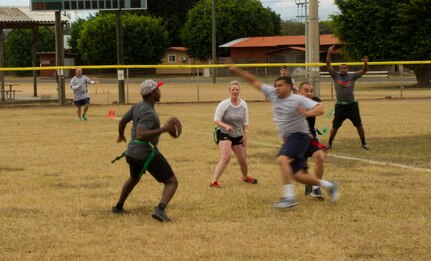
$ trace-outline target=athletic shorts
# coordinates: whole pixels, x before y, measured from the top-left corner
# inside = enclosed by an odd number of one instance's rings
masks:
[[[343,121],[347,119],[348,119],[352,122],[355,127],[359,127],[363,125],[362,124],[359,109],[358,102],[354,102],[350,104],[336,104],[335,107],[335,111],[334,118],[332,126],[335,130],[342,126]]]
[[[232,137],[227,134],[222,133],[220,130],[217,130],[217,138],[218,142],[225,140],[230,140],[232,143],[231,147],[232,146],[239,145],[243,143],[242,140],[243,136],[236,137]]]
[[[74,101],[74,103],[77,107],[86,106],[84,105],[89,105],[90,103],[90,98],[85,98],[85,99]]]
[[[167,182],[174,174],[173,170],[165,158],[162,154],[157,152],[148,167],[147,170],[158,182],[163,183]],[[142,160],[138,160],[132,157],[126,156],[127,163],[129,164],[130,176],[133,177],[139,177],[140,174],[144,166],[146,159]]]
[[[310,144],[310,139],[308,135],[309,134],[297,132],[290,135],[284,142],[277,156],[283,155],[288,157],[294,160],[290,163],[294,173],[302,169],[306,170],[308,167],[306,159],[306,153]]]

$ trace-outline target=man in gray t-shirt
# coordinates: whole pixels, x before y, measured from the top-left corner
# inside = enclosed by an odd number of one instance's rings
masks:
[[[277,161],[281,170],[284,183],[283,190],[284,191],[282,199],[274,204],[273,206],[280,209],[292,207],[297,204],[295,197],[294,186],[292,182],[293,178],[301,183],[318,186],[328,189],[331,201],[335,202],[338,197],[338,187],[336,183],[318,179],[313,175],[307,175],[304,171],[307,167],[305,155],[309,145],[310,139],[308,135],[309,129],[306,117],[312,117],[324,114],[323,103],[318,103],[306,97],[298,95],[292,93],[292,79],[288,76],[283,76],[276,79],[274,87],[267,85],[260,81],[253,75],[233,65],[230,69],[242,77],[257,89],[261,91],[268,97],[272,104],[273,112],[273,119],[277,127],[279,135],[284,142],[277,156]]]
[[[368,57],[364,56],[362,60],[364,64],[363,68],[359,71],[352,74],[348,73],[348,68],[346,64],[340,65],[339,72],[335,71],[331,65],[331,55],[334,51],[335,46],[332,46],[328,49],[326,63],[326,67],[334,82],[337,100],[335,106],[335,112],[328,144],[328,149],[332,148],[332,144],[335,137],[344,120],[349,119],[357,129],[358,134],[361,140],[363,150],[370,150],[365,139],[365,134],[360,115],[359,107],[354,95],[354,91],[355,81],[367,72],[367,67]]]
[[[171,221],[164,211],[166,207],[174,195],[178,186],[178,182],[174,173],[168,162],[157,148],[160,134],[175,130],[175,119],[171,118],[161,128],[159,117],[154,107],[155,103],[160,100],[161,94],[159,87],[164,83],[157,83],[151,80],[146,80],[141,84],[140,91],[143,100],[137,104],[133,105],[129,111],[125,113],[119,123],[118,132],[119,134],[117,142],[127,142],[124,133],[127,124],[133,120],[133,125],[131,131],[131,138],[126,153],[126,158],[130,171],[130,177],[124,184],[118,202],[111,210],[115,213],[124,213],[123,206],[128,196],[140,180],[142,174],[147,171],[159,182],[165,185],[160,202],[151,216],[161,222]]]

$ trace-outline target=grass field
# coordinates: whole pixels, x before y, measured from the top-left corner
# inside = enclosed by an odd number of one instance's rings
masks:
[[[431,151],[429,115],[431,108],[431,99],[415,100],[368,100],[359,102],[370,150],[362,152],[356,129],[347,121],[339,131],[331,155],[326,162],[325,178],[341,182],[341,199],[335,206],[327,200],[322,202],[303,196],[303,185],[295,184],[299,205],[286,211],[275,210],[270,205],[281,196],[281,178],[274,159],[280,142],[271,119],[271,105],[266,102],[249,102],[250,126],[248,151],[250,175],[260,180],[258,185],[244,184],[240,178],[239,168],[234,159],[220,179],[224,189],[216,190],[208,187],[219,156],[218,147],[212,142],[213,115],[217,103],[183,104],[161,104],[157,106],[162,122],[174,114],[183,122],[183,134],[178,140],[162,134],[159,148],[170,162],[179,180],[179,189],[166,210],[174,222],[164,224],[153,220],[150,215],[160,198],[162,187],[147,174],[132,193],[125,206],[129,213],[121,216],[111,214],[110,210],[118,198],[121,187],[128,176],[128,167],[124,160],[111,165],[111,160],[125,149],[127,144],[116,144],[118,120],[105,118],[109,109],[115,109],[118,117],[128,110],[129,105],[91,106],[87,123],[77,121],[74,106],[0,108],[0,260],[288,260],[429,260],[431,251],[431,229],[429,220],[431,215]],[[331,123],[321,116],[316,125],[321,128]],[[333,104],[327,100],[325,104],[326,112]]]

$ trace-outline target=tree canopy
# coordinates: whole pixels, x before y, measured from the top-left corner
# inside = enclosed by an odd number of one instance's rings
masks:
[[[199,0],[180,0],[182,1],[174,0],[148,0],[148,9],[143,13],[151,16],[161,18],[165,21],[166,25],[166,29],[168,32],[169,36],[168,38],[169,46],[182,46],[180,35],[180,31],[186,20],[187,12],[194,7]]]
[[[343,43],[343,53],[349,57],[354,59],[358,59],[364,55],[368,55],[371,60],[387,61],[392,60],[431,60],[431,38],[428,36],[431,31],[431,15],[430,0],[400,0],[398,1],[386,0],[375,1],[371,0],[336,0],[335,2],[339,8],[340,14],[332,16],[335,25],[334,33]],[[430,86],[430,81],[431,65],[404,65],[406,67],[414,70],[420,87]]]
[[[272,36],[280,33],[281,21],[280,16],[270,9],[263,7],[260,1],[256,0],[224,0],[216,2],[216,23],[217,37],[216,42],[217,46],[241,37],[256,36]],[[204,60],[209,59],[212,53],[211,42],[212,37],[211,22],[211,11],[212,5],[211,0],[201,0],[194,8],[189,11],[186,22],[181,32],[181,37],[191,56]],[[217,55],[225,55],[227,51],[225,48],[217,48]]]
[[[124,60],[125,64],[159,64],[168,46],[168,33],[162,23],[161,19],[137,15],[135,14],[124,13],[122,16],[123,40],[124,44]],[[117,64],[116,45],[116,18],[114,13],[99,13],[95,18],[85,22],[79,35],[78,44],[78,49],[84,62],[91,64]]]
[[[16,29],[10,31],[7,35],[7,39],[5,43],[5,65],[8,67],[32,67],[32,52],[31,47],[32,29]],[[36,49],[37,52],[51,52],[55,50],[55,36],[53,32],[45,28],[39,28],[37,32],[37,36]],[[16,72],[19,74],[27,74],[32,72]]]

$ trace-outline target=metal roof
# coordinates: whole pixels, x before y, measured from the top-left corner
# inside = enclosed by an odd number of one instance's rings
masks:
[[[298,36],[262,36],[256,37],[240,38],[224,44],[219,46],[220,47],[236,48],[253,47],[271,47],[290,46],[301,45],[299,46],[305,45],[305,37],[303,34]],[[329,34],[320,35],[320,45],[329,45],[338,44],[338,39],[334,36]]]
[[[30,7],[0,7],[0,27],[6,28],[12,28],[9,26],[16,26],[24,24],[47,25],[55,25],[55,12],[44,12],[30,11]],[[68,19],[66,16],[62,15],[61,16],[62,21],[67,21]]]

